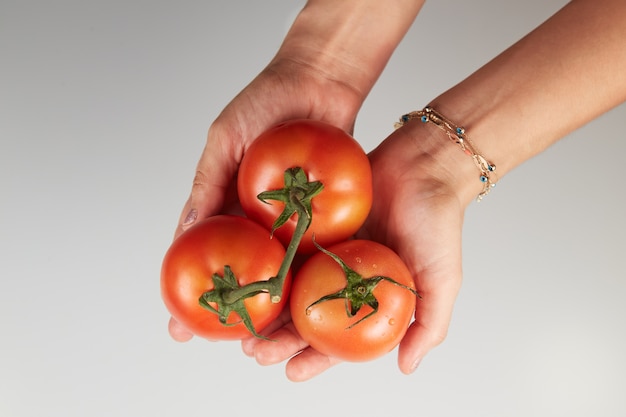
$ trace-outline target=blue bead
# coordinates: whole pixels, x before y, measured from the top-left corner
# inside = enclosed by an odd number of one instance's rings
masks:
[[[402,117],[402,121],[404,122],[408,122],[410,119],[409,115],[403,115]]]
[[[425,123],[428,121],[428,117],[425,115],[424,114],[421,118],[421,120],[424,124]]]
[[[485,183],[489,180],[488,179],[486,176],[482,175],[480,177],[480,181],[484,183]]]

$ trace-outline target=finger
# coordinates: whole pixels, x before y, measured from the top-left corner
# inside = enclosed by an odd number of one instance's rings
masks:
[[[274,332],[268,337],[272,340],[258,340],[254,346],[253,355],[258,364],[266,366],[281,363],[306,348],[309,345],[299,336],[292,323],[288,323]]]
[[[196,173],[194,177],[190,196],[185,204],[180,216],[178,225],[175,236],[177,236],[201,219],[206,218],[218,213],[223,206],[227,189],[235,174],[238,165],[228,157],[223,155],[223,151],[216,150],[212,151],[207,145],[202,155],[197,167]],[[221,159],[216,159],[217,155],[222,155]]]
[[[341,362],[339,359],[329,357],[320,353],[309,347],[307,343],[300,337],[290,319],[289,311],[285,310],[278,319],[271,324],[268,328],[264,329],[263,334],[268,336],[271,340],[265,340],[257,338],[250,338],[242,341],[242,346],[246,354],[255,358],[260,365],[274,365],[289,359],[286,366],[286,374],[289,379],[295,382],[308,380]]]
[[[302,382],[310,379],[322,373],[333,366],[341,363],[341,360],[321,354],[312,348],[306,348],[300,353],[289,360],[286,366],[286,375],[288,379],[294,382]]]
[[[415,278],[417,291],[422,295],[416,302],[415,320],[408,330],[399,347],[398,366],[403,373],[412,373],[426,354],[446,338],[453,311],[454,306],[462,281],[461,240],[462,216],[451,214],[439,218],[437,223],[441,226],[430,229],[420,228],[421,232],[425,239],[418,238],[414,245],[406,245],[408,251],[404,256],[413,272]],[[429,239],[428,236],[438,236],[434,239]],[[445,210],[440,209],[440,213]]]
[[[175,341],[182,342],[187,342],[193,338],[193,334],[186,329],[172,317],[169,321],[168,326],[168,331],[170,335]]]
[[[244,139],[242,131],[231,126],[238,124],[233,122],[229,123],[222,118],[218,118],[212,125],[207,136],[207,141],[197,165],[190,195],[180,215],[176,236],[193,225],[199,220],[219,213],[225,203],[229,190],[233,190],[235,176],[243,154]]]
[[[271,323],[259,333],[262,335],[268,337],[273,333],[291,321],[290,313],[288,308],[285,308],[281,313],[278,318]],[[254,357],[255,353],[256,346],[264,340],[256,337],[249,337],[241,341],[242,350],[247,356]]]
[[[445,340],[453,312],[453,308],[458,292],[460,278],[446,278],[431,277],[426,279],[437,280],[437,288],[425,291],[421,290],[422,299],[417,300],[415,315],[416,319],[411,325],[400,344],[398,354],[398,365],[401,371],[406,374],[412,373],[419,365],[426,354]]]

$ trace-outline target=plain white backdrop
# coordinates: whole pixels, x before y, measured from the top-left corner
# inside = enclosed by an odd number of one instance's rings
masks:
[[[212,119],[269,61],[303,2],[283,0],[249,1],[0,1],[0,417],[203,416],[226,412],[244,416],[258,411],[273,416],[362,415],[471,416],[623,416],[626,412],[626,333],[625,200],[624,186],[626,107],[622,105],[574,133],[505,177],[486,199],[468,209],[464,233],[464,281],[447,341],[427,356],[416,373],[406,377],[396,369],[396,352],[366,364],[341,364],[309,382],[294,384],[285,379],[283,366],[262,367],[243,355],[238,343],[172,342],[166,331],[168,316],[159,295],[160,260],[169,245]],[[431,0],[426,5],[363,107],[354,134],[368,151],[391,132],[398,115],[417,109],[492,58],[565,4],[564,0],[499,1]]]

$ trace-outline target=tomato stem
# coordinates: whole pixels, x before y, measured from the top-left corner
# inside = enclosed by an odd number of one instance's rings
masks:
[[[283,211],[273,224],[272,233],[287,222],[295,212],[297,216],[297,222],[293,234],[287,247],[285,256],[276,276],[276,284],[268,288],[272,302],[277,303],[282,299],[282,293],[284,282],[302,240],[312,221],[312,199],[322,191],[324,185],[319,181],[309,182],[307,175],[301,167],[288,168],[284,173],[284,189],[268,191],[259,194],[258,198],[264,202],[271,199],[281,201],[285,204]]]
[[[286,169],[284,176],[285,187],[280,190],[265,191],[257,197],[264,202],[271,199],[285,202],[285,208],[272,227],[272,233],[278,228],[285,224],[294,213],[297,215],[297,223],[290,241],[286,249],[286,253],[276,276],[266,280],[253,282],[242,287],[234,288],[223,295],[225,301],[231,303],[259,292],[268,292],[273,303],[281,302],[284,283],[299,246],[312,221],[311,199],[322,191],[323,185],[320,181],[309,182],[305,172],[299,167]]]
[[[279,281],[278,292],[272,293],[270,288],[270,294],[272,302],[277,303],[281,301],[284,281],[289,271],[298,249],[300,243],[304,235],[311,223],[312,219],[310,212],[298,210],[297,214],[298,218],[295,229],[289,244],[287,246],[285,255],[278,272],[276,278]]]
[[[287,169],[284,174],[284,189],[262,192],[258,197],[261,201],[272,200],[282,201],[285,205],[284,210],[274,223],[272,228],[271,233],[283,225],[295,214],[297,215],[297,223],[276,276],[260,281],[255,281],[243,286],[239,286],[234,275],[228,266],[224,266],[224,278],[215,273],[213,277],[215,289],[204,293],[200,298],[200,306],[220,316],[220,321],[225,325],[229,314],[233,311],[239,314],[244,324],[253,335],[260,338],[267,339],[257,333],[246,309],[243,300],[261,293],[269,293],[272,303],[279,303],[282,299],[285,280],[295,257],[299,246],[312,221],[311,199],[324,189],[320,181],[309,182],[306,173],[299,167]],[[217,304],[217,309],[212,306],[211,302]]]

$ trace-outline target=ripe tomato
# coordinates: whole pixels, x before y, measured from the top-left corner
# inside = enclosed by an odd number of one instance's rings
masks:
[[[378,302],[378,311],[372,314],[374,309],[365,303],[352,318],[347,312],[351,307],[345,299],[337,296],[347,285],[346,273],[340,264],[326,253],[320,252],[312,256],[301,266],[294,280],[291,293],[290,308],[293,324],[302,338],[318,352],[347,361],[360,362],[374,359],[387,353],[397,346],[405,334],[412,319],[415,307],[416,299],[412,277],[407,267],[398,255],[390,249],[376,242],[365,240],[349,240],[333,246],[327,250],[339,258],[353,271],[360,275],[367,283],[371,278],[382,276],[393,279],[399,286],[387,280],[380,280],[371,293]],[[332,299],[318,300],[332,294],[336,296]]]
[[[180,323],[195,335],[214,340],[233,340],[248,337],[252,334],[241,321],[241,317],[233,312],[228,317],[228,326],[220,323],[218,315],[202,307],[199,303],[199,298],[207,291],[214,289],[213,273],[224,277],[225,266],[229,265],[240,286],[256,281],[266,280],[277,274],[285,254],[285,249],[279,241],[270,238],[268,230],[244,217],[231,215],[218,215],[201,221],[175,239],[164,257],[161,273],[161,288],[162,298],[170,314]],[[291,272],[286,274],[281,301],[277,303],[271,303],[269,294],[263,293],[245,299],[244,304],[256,331],[260,331],[278,316],[287,303],[287,296],[291,282]]]
[[[284,203],[277,201],[263,202],[256,197],[262,192],[284,188],[284,173],[287,169],[301,167],[306,174],[309,182],[320,181],[323,185],[322,191],[312,199],[312,222],[299,247],[299,253],[310,253],[315,251],[312,235],[321,246],[329,246],[350,237],[361,227],[369,212],[372,202],[372,181],[370,164],[365,152],[354,138],[342,130],[329,124],[312,120],[298,119],[279,124],[260,135],[246,151],[238,171],[238,195],[245,215],[270,229],[285,207]],[[294,216],[285,224],[273,233],[285,246],[289,245],[298,217]]]

